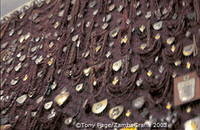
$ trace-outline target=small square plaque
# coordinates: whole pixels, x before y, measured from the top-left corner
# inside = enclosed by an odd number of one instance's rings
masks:
[[[195,100],[200,99],[200,79],[197,74],[196,72],[192,72],[182,76],[180,76],[174,79],[174,105],[176,106],[190,102],[194,101]]]

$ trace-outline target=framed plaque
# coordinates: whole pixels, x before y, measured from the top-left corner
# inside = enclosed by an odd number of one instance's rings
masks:
[[[180,76],[174,79],[174,104],[175,106],[183,104],[194,101],[195,100],[200,99],[200,79],[197,74],[196,72],[191,72],[193,73],[189,73],[185,75]]]

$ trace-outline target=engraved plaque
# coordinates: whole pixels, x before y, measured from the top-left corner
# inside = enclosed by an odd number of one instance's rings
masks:
[[[200,99],[200,79],[197,74],[196,72],[193,72],[186,74],[175,78],[174,81],[174,95],[173,93],[174,99],[174,105],[176,106],[191,102],[195,100],[196,100]]]
[[[179,98],[182,102],[186,102],[192,100],[190,99],[194,98],[195,94],[195,78],[190,79],[185,81],[181,81],[183,82],[178,83],[178,88]]]

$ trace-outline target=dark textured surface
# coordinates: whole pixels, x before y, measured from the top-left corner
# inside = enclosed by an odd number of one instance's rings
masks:
[[[134,8],[135,1],[128,2],[127,0],[113,0],[110,5],[108,0],[97,0],[97,5],[93,8],[89,8],[88,5],[92,0],[76,0],[75,4],[70,4],[70,0],[55,0],[47,4],[45,3],[39,7],[35,5],[26,11],[23,18],[19,19],[17,14],[1,25],[1,88],[4,92],[1,96],[1,118],[9,117],[9,122],[13,129],[21,130],[36,129],[76,129],[73,125],[69,127],[64,124],[65,117],[73,117],[77,122],[92,123],[98,123],[96,122],[109,123],[113,122],[108,115],[108,111],[113,107],[117,105],[123,105],[125,110],[123,113],[115,122],[121,123],[145,122],[151,116],[159,122],[166,122],[165,118],[169,115],[176,115],[176,121],[170,129],[183,130],[183,126],[185,121],[200,114],[200,107],[199,100],[182,106],[173,107],[173,74],[179,76],[196,70],[200,76],[200,52],[195,56],[183,56],[182,51],[183,47],[190,44],[195,43],[199,51],[200,49],[200,2],[196,0],[141,0],[138,9]],[[56,95],[60,93],[65,87],[70,93],[70,98],[64,105],[60,107],[54,103],[51,109],[55,109],[56,113],[55,117],[51,119],[46,119],[51,110],[45,110],[43,106],[47,102],[53,100]],[[108,99],[108,106],[100,115],[96,115],[91,112],[91,108],[93,104],[106,98]],[[145,104],[142,109],[138,110],[132,107],[132,101],[140,96],[145,96]],[[20,52],[27,57],[22,63],[22,67],[17,73],[13,68],[20,62],[16,55]],[[110,13],[113,16],[106,30],[101,29],[103,17]],[[112,64],[121,58],[124,64],[121,69],[116,72],[112,70]],[[16,102],[16,98],[24,94],[32,94],[32,97],[28,97],[26,101],[21,105]],[[109,37],[109,32],[115,28],[119,26],[120,30],[116,38]],[[159,8],[162,12],[165,7],[168,11],[167,13],[156,17],[153,12]],[[158,31],[153,29],[153,24],[159,21],[163,21],[162,28]],[[75,86],[80,83],[84,83],[84,88],[83,92],[79,93],[75,91]],[[21,42],[15,40],[19,39],[20,35],[26,35],[29,31],[31,34],[28,39]],[[41,54],[44,58],[39,64],[35,64],[35,61],[30,59],[35,56],[39,57]],[[130,68],[136,64],[140,65],[139,70],[134,73],[130,73]],[[172,45],[168,45],[165,40],[169,37],[175,37],[175,41]],[[83,70],[89,67],[93,68],[88,77],[84,75]],[[120,81],[117,85],[112,85],[113,76],[118,76]],[[10,85],[11,80],[17,77],[20,79],[16,85]],[[151,18],[148,20],[144,18],[147,11],[152,11]],[[51,91],[49,87],[55,81],[57,84],[57,88]],[[126,34],[128,38],[127,43],[121,44],[121,40]],[[36,101],[40,96],[44,96],[44,100],[37,105]],[[76,42],[72,42],[72,37],[78,34],[80,36]],[[31,52],[31,48],[42,45],[42,47],[34,52]],[[147,47],[143,50],[139,48],[142,43],[147,43]],[[129,109],[132,113],[131,117],[126,117],[125,113]],[[115,9],[109,12],[108,7],[115,3]],[[120,4],[125,8],[120,12],[116,11]],[[166,109],[166,105],[168,102],[172,104],[171,110]],[[90,52],[89,56],[85,59],[82,55],[88,51]],[[65,11],[62,17],[57,16],[63,8]],[[139,29],[141,24],[146,27],[143,33]],[[175,66],[174,61],[181,60],[181,65]],[[61,25],[55,28],[53,26],[57,20]],[[153,37],[160,32],[160,39],[157,40]],[[186,62],[192,63],[190,69],[186,68]],[[136,83],[141,78],[143,81],[140,87]],[[101,48],[97,53],[94,49],[100,44]],[[54,61],[52,65],[47,64],[51,57]],[[8,32],[14,28],[14,33],[11,37]],[[105,55],[109,50],[112,56],[108,58]],[[97,16],[93,16],[92,13],[98,8]],[[34,20],[29,19],[38,13],[38,17]],[[139,17],[135,15],[140,9],[142,13]],[[173,53],[170,48],[173,44],[176,48]],[[187,31],[191,31],[191,35],[187,37],[185,35]],[[49,42],[54,42],[54,46],[50,49]],[[86,106],[82,107],[85,100],[89,100]],[[164,68],[163,72],[159,72],[160,65]],[[151,69],[152,75],[148,77],[147,73]],[[43,72],[40,78],[36,75],[41,71]],[[28,79],[25,81],[22,80],[27,73]],[[187,113],[186,108],[191,107],[191,112]],[[31,116],[31,112],[37,112],[36,116]],[[8,41],[8,45],[3,49],[2,46]],[[84,18],[79,18],[77,14],[82,14]],[[97,86],[93,86],[93,81],[97,81]],[[77,41],[80,41],[80,46],[76,47]],[[110,48],[109,44],[113,41],[114,45]],[[91,23],[89,27],[86,27],[87,22]],[[67,21],[68,16],[71,15],[71,19]],[[22,34],[16,34],[22,29]],[[154,61],[158,55],[158,62]],[[36,43],[38,36],[41,39]],[[63,53],[63,47],[67,49]],[[130,24],[126,23],[130,19]],[[14,59],[9,63],[9,59]],[[149,8],[146,6],[149,2]],[[176,13],[177,19],[174,18]],[[59,69],[62,71],[58,74]],[[50,53],[50,57],[46,56]],[[11,69],[10,73],[7,69]]]

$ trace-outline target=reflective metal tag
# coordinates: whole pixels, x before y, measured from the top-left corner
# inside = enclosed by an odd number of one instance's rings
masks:
[[[186,102],[192,100],[190,99],[194,98],[195,94],[195,78],[191,78],[191,79],[186,80],[179,83],[178,84],[178,88],[179,98],[182,102]]]

